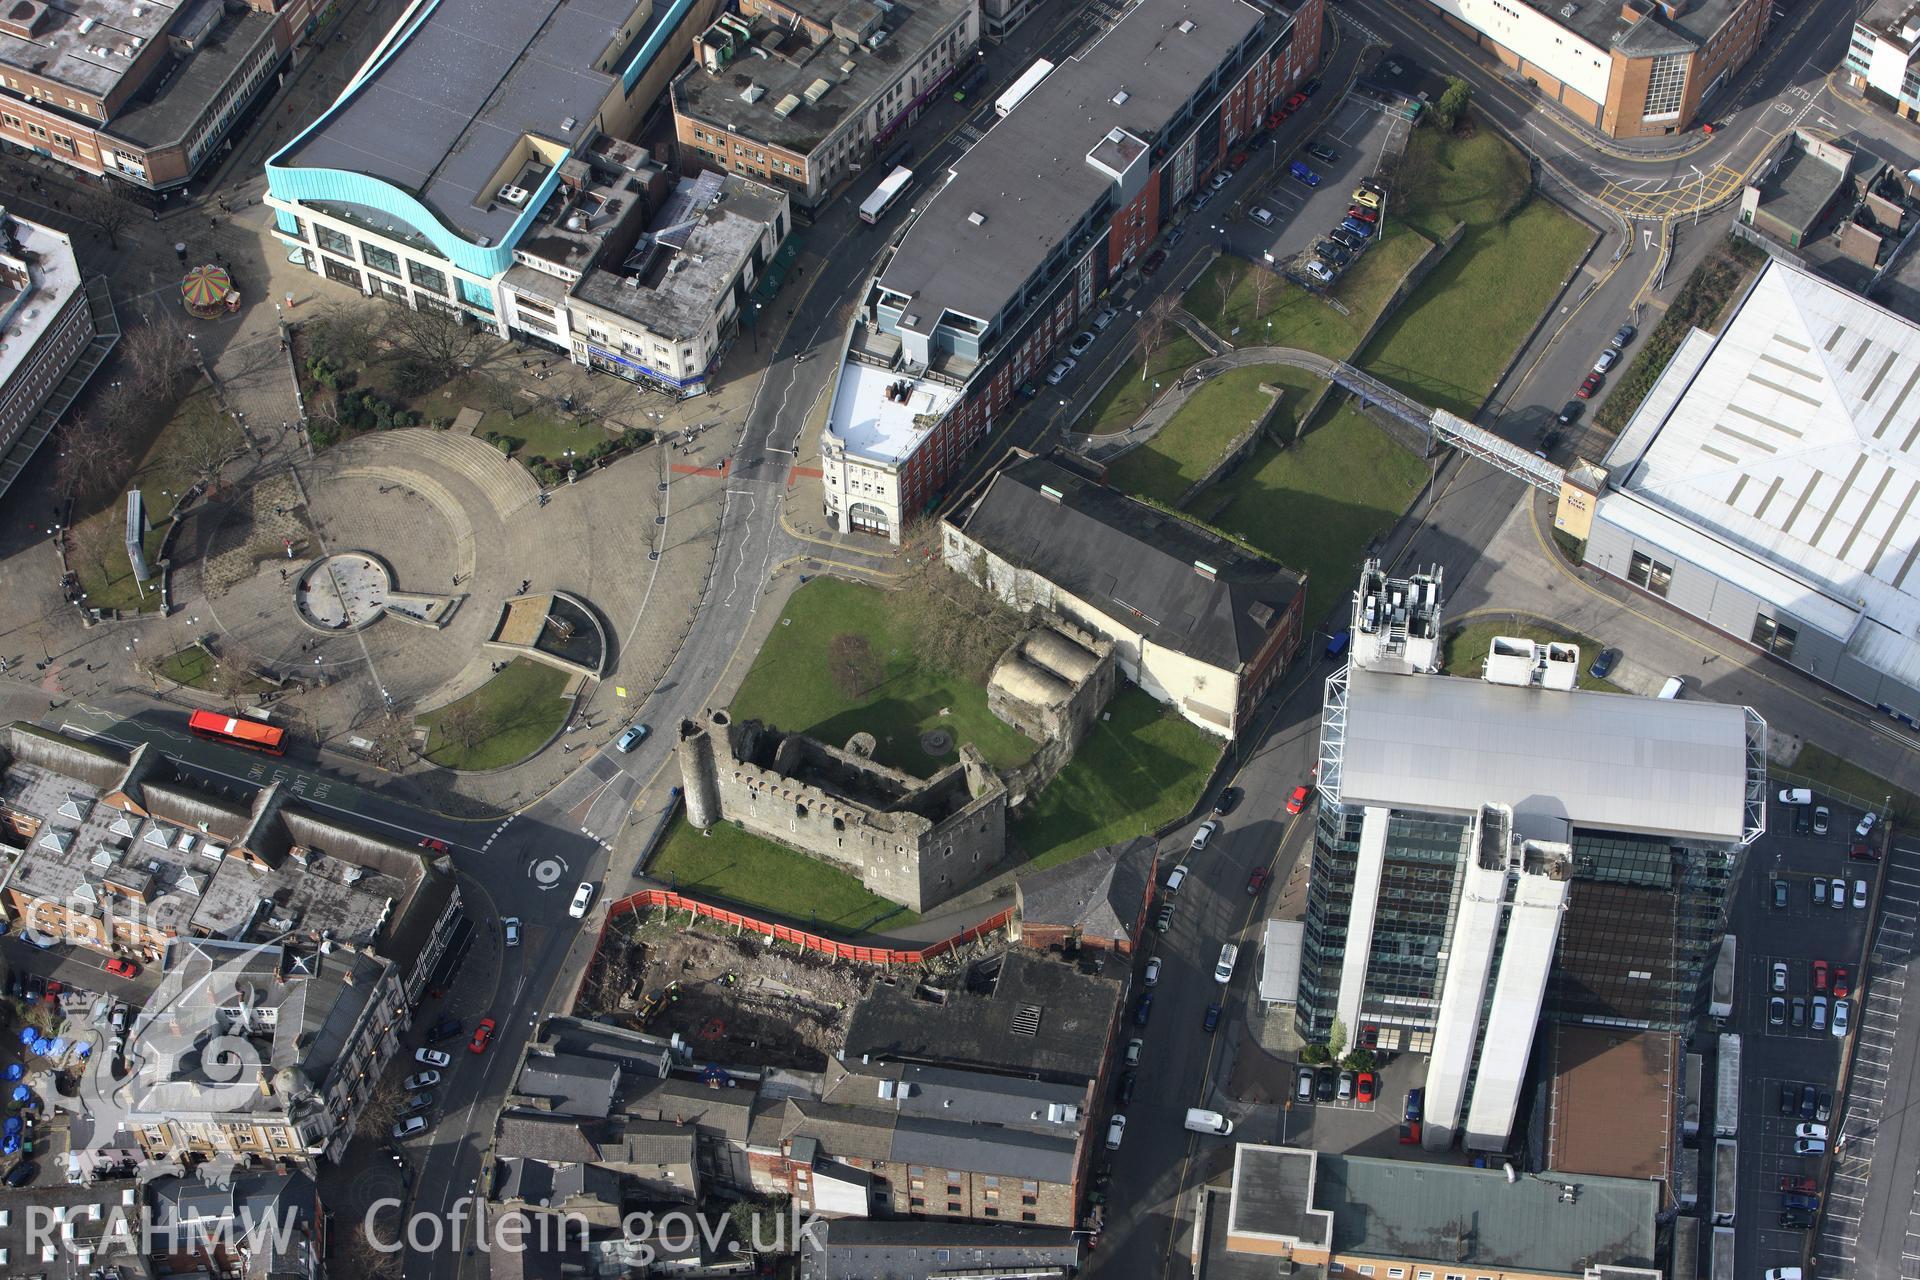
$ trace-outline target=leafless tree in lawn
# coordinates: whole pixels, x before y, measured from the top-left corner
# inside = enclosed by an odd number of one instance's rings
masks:
[[[303,328],[306,353],[341,369],[356,364],[364,364],[374,357],[391,318],[384,306],[357,300],[352,303],[328,303]]]
[[[118,576],[123,564],[131,574],[131,567],[124,550],[124,536],[120,523],[112,518],[101,518],[79,525],[73,531],[72,555],[82,563],[93,569],[102,584]]]
[[[436,727],[443,741],[454,744],[463,752],[471,752],[487,735],[488,725],[485,717],[472,703],[458,702],[448,707],[439,717]]]
[[[1229,254],[1221,255],[1216,268],[1216,281],[1220,298],[1220,323],[1223,330],[1230,330],[1233,326],[1228,310],[1232,295],[1246,272],[1246,264],[1240,259]]]
[[[1022,631],[1022,606],[1007,604],[966,575],[949,569],[941,556],[941,526],[937,520],[920,520],[908,526],[903,535],[905,569],[898,589],[899,615],[909,619],[915,656],[930,667],[961,679],[982,679],[992,665]]]
[[[1272,292],[1276,278],[1273,272],[1256,265],[1252,268],[1249,285],[1252,305],[1252,323],[1263,325],[1258,339],[1265,344],[1270,338],[1270,331],[1265,325],[1267,302]]]
[[[1142,382],[1146,381],[1154,353],[1159,349],[1171,322],[1175,303],[1171,295],[1163,293],[1154,298],[1145,309],[1135,330],[1135,341],[1142,363]]]
[[[479,331],[458,317],[431,307],[412,308],[403,303],[391,300],[385,308],[383,327],[397,354],[434,382],[444,383],[461,374],[482,350]]]
[[[125,476],[132,460],[122,430],[87,416],[76,414],[68,417],[56,434],[56,481],[64,492],[77,499],[90,497],[107,490]]]
[[[174,459],[184,466],[195,480],[213,485],[225,464],[241,450],[242,437],[237,425],[224,414],[208,405],[208,410],[172,434],[171,445]]]

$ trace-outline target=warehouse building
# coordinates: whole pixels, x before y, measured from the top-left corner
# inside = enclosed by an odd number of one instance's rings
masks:
[[[1596,508],[1584,562],[1839,690],[1913,723],[1920,714],[1920,427],[1920,325],[1791,264],[1774,259],[1764,267],[1719,334],[1690,332],[1605,459],[1609,480]]]

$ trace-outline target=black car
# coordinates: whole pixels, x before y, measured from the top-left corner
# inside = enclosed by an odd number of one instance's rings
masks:
[[[1782,1230],[1810,1230],[1813,1224],[1811,1215],[1804,1210],[1796,1209],[1783,1209],[1780,1215],[1779,1224]]]
[[[1809,1083],[1801,1086],[1799,1101],[1799,1112],[1802,1120],[1814,1121],[1818,1103],[1818,1091],[1815,1086]]]
[[[1561,410],[1556,416],[1556,421],[1563,426],[1570,425],[1579,419],[1586,407],[1582,401],[1576,399],[1566,402]]]
[[[457,1035],[461,1032],[463,1023],[458,1018],[445,1018],[436,1023],[428,1032],[426,1037],[427,1043],[434,1043]]]
[[[1631,324],[1623,324],[1615,333],[1611,341],[1611,345],[1617,348],[1624,348],[1638,334],[1635,326]]]
[[[1347,246],[1331,240],[1323,240],[1316,243],[1314,248],[1323,258],[1339,266],[1344,266],[1351,262],[1354,255]]]
[[[1333,1101],[1336,1095],[1336,1072],[1332,1066],[1321,1066],[1316,1073],[1316,1096],[1321,1101]]]
[[[1614,648],[1603,648],[1590,665],[1588,673],[1591,678],[1598,679],[1606,678],[1619,660],[1620,652]]]
[[[1328,233],[1330,238],[1342,245],[1356,251],[1364,247],[1366,240],[1341,227],[1337,227]]]
[[[1321,86],[1321,80],[1317,77],[1309,79],[1302,87],[1300,91],[1307,96],[1311,97],[1318,91]]]
[[[1132,1071],[1124,1071],[1118,1078],[1116,1089],[1116,1106],[1124,1108],[1129,1104],[1134,1091],[1136,1080],[1136,1073]]]
[[[1339,154],[1336,150],[1320,142],[1314,142],[1307,145],[1305,149],[1309,155],[1316,159],[1329,164],[1337,162]]]
[[[40,1171],[37,1162],[30,1160],[23,1160],[18,1163],[5,1175],[4,1182],[9,1187],[18,1188],[32,1185]]]
[[[1224,789],[1216,803],[1213,811],[1216,816],[1224,816],[1232,812],[1241,800],[1243,793],[1241,788],[1230,786]]]
[[[1784,1082],[1780,1085],[1779,1098],[1779,1114],[1783,1117],[1792,1117],[1798,1113],[1798,1091],[1797,1086],[1790,1082]]]
[[[1213,1033],[1217,1028],[1221,1017],[1222,1007],[1219,1002],[1213,1002],[1207,1008],[1203,1017],[1203,1030],[1208,1033]]]
[[[44,999],[46,989],[46,979],[40,974],[30,974],[27,979],[27,997],[36,1003]]]
[[[1794,805],[1793,810],[1793,828],[1796,835],[1806,836],[1811,834],[1813,829],[1811,807],[1806,805]]]
[[[1807,1014],[1807,1002],[1803,998],[1795,997],[1790,1002],[1790,1019],[1792,1027],[1799,1028],[1805,1025]]]
[[[1136,1008],[1134,1019],[1135,1025],[1144,1026],[1149,1022],[1155,993],[1149,990],[1142,993]]]

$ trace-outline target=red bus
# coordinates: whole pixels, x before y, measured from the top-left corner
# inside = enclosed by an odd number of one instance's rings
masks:
[[[198,709],[191,714],[188,727],[194,735],[229,745],[274,755],[283,755],[285,751],[285,730],[269,724]]]

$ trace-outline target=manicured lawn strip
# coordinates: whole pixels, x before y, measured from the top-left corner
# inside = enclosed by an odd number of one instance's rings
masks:
[[[453,704],[419,717],[419,723],[430,729],[426,757],[442,767],[472,770],[497,768],[521,761],[545,744],[564,720],[570,705],[561,697],[571,677],[563,671],[519,657],[486,683]],[[486,727],[471,749],[440,734],[436,728],[452,707],[469,706],[476,709]]]
[[[1425,238],[1404,228],[1390,228],[1380,243],[1366,253],[1343,275],[1331,294],[1349,309],[1347,315],[1296,285],[1270,273],[1264,315],[1256,315],[1253,272],[1268,270],[1263,264],[1249,264],[1243,259],[1218,259],[1182,298],[1183,307],[1237,346],[1270,345],[1298,348],[1336,359],[1348,357],[1401,278],[1430,244]],[[1242,273],[1223,311],[1220,301],[1219,273],[1231,261]],[[1241,333],[1229,337],[1236,325]]]
[[[1156,396],[1155,381],[1169,385],[1207,354],[1199,343],[1169,320],[1167,339],[1156,348],[1146,379],[1142,379],[1140,359],[1136,350],[1107,384],[1076,426],[1075,431],[1090,434],[1104,434],[1122,431],[1133,425]],[[1043,397],[1054,390],[1041,384],[1040,393]]]
[[[1232,499],[1211,523],[1257,547],[1278,562],[1308,574],[1307,623],[1314,626],[1353,586],[1365,547],[1399,518],[1426,476],[1425,465],[1355,410],[1345,405],[1288,450],[1262,444],[1252,459],[1220,486]]]
[[[1354,361],[1360,367],[1423,402],[1472,418],[1524,337],[1553,300],[1590,238],[1589,230],[1542,199],[1534,199],[1504,222],[1470,227],[1453,250],[1423,282]]]
[[[1447,675],[1479,679],[1492,641],[1495,636],[1519,637],[1542,643],[1554,642],[1575,644],[1580,647],[1580,672],[1577,683],[1582,690],[1624,692],[1619,686],[1606,679],[1596,679],[1587,674],[1587,669],[1603,648],[1599,641],[1571,630],[1522,620],[1493,618],[1476,620],[1447,637],[1443,654],[1443,671]]]
[[[1229,444],[1265,413],[1273,398],[1259,390],[1262,383],[1276,382],[1285,369],[1279,366],[1251,366],[1225,372],[1202,385],[1151,440],[1115,460],[1109,472],[1110,481],[1119,489],[1173,503],[1220,458]],[[1282,393],[1291,400],[1299,395],[1291,386]]]
[[[1013,837],[1032,871],[1052,866],[1104,845],[1149,833],[1193,809],[1223,748],[1223,740],[1208,734],[1135,687],[1126,686],[1109,702],[1107,718],[1096,722],[1067,768],[1025,808],[1013,827]]]
[[[673,888],[704,898],[720,898],[753,912],[780,917],[798,924],[853,935],[908,925],[918,920],[916,913],[867,891],[855,876],[748,832],[729,822],[717,822],[705,836],[682,817],[677,819],[648,866],[648,874]]]
[[[937,758],[920,747],[920,734],[937,728],[949,732],[955,743],[972,742],[993,765],[1008,769],[1030,758],[1037,745],[987,711],[985,687],[955,679],[921,665],[913,652],[909,630],[891,594],[871,586],[822,576],[796,591],[729,708],[734,720],[759,719],[788,732],[803,733],[838,747],[862,730],[876,736],[876,760],[924,778],[957,759],[957,749]],[[858,698],[844,695],[829,675],[832,638],[843,632],[864,636],[886,669],[878,687]]]

